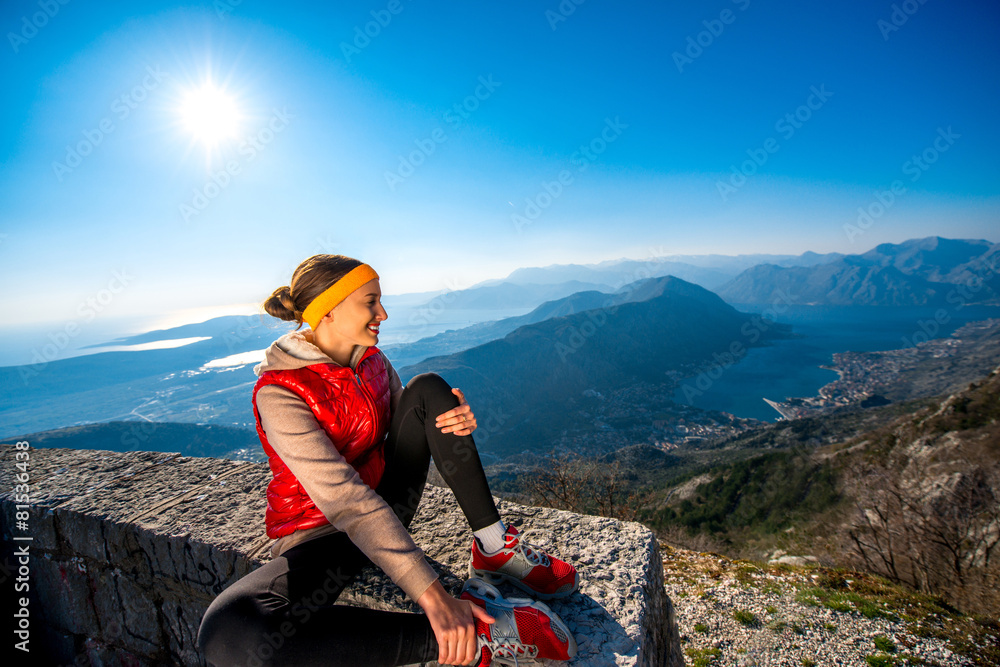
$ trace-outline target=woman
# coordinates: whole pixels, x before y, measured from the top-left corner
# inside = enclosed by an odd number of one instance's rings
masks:
[[[434,374],[417,375],[404,389],[387,358],[376,347],[381,322],[386,319],[378,276],[370,266],[341,255],[316,255],[299,264],[289,285],[276,290],[262,308],[282,320],[308,323],[311,328],[283,335],[267,351],[253,394],[257,430],[274,476],[267,489],[266,532],[273,539],[272,560],[230,586],[214,600],[202,620],[198,642],[209,664],[396,665],[436,660],[443,664],[489,664],[527,657],[569,659],[577,649],[571,633],[544,604],[521,598],[505,600],[487,581],[507,581],[544,599],[567,596],[578,588],[574,567],[523,544],[515,528],[506,526],[498,516],[472,436],[477,421],[462,393]],[[470,579],[459,600],[447,593],[407,531],[422,494],[431,456],[452,490],[472,529]],[[335,606],[336,598],[366,564],[376,564],[425,611],[424,615]]]

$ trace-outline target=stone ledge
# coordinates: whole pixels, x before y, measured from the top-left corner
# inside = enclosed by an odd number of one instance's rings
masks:
[[[30,535],[32,649],[47,649],[53,661],[66,664],[86,655],[92,664],[205,664],[194,643],[201,617],[216,594],[269,559],[269,541],[263,533],[264,491],[271,475],[267,465],[160,453],[53,449],[30,449],[30,497],[27,534],[16,528],[13,494],[16,470],[13,446],[0,446],[0,527],[9,564],[12,535]],[[549,603],[573,631],[581,649],[571,665],[682,665],[676,622],[664,585],[661,557],[653,534],[640,524],[497,501],[503,519],[533,532],[531,542],[573,563],[581,573],[581,591],[566,600]],[[448,589],[457,592],[466,577],[470,536],[464,519],[450,490],[428,486],[411,530]],[[376,609],[417,609],[382,572],[370,567],[341,597],[342,602]]]

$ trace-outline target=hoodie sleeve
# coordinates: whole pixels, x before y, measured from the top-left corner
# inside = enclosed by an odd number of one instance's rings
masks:
[[[393,511],[377,493],[362,481],[356,470],[343,457],[326,434],[305,402],[293,392],[270,384],[257,392],[257,407],[268,442],[293,474],[319,509],[334,527],[348,534],[353,543],[380,568],[415,601],[438,577]]]

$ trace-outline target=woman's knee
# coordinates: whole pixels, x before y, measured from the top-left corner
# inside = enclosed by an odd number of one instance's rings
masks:
[[[406,389],[416,391],[447,394],[451,395],[451,387],[438,373],[429,372],[414,376],[406,385]]]
[[[243,594],[227,589],[214,600],[205,612],[199,628],[197,641],[199,649],[209,665],[266,664],[254,650],[258,642],[265,641],[273,624],[270,617],[279,610],[273,606],[260,604],[253,595]]]

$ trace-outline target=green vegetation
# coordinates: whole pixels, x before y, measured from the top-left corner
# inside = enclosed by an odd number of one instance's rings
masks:
[[[896,648],[895,643],[885,635],[876,635],[873,640],[876,648],[885,653],[896,653]]]
[[[694,628],[696,632],[703,633],[708,633],[708,626],[705,624],[700,622],[695,624]]]
[[[717,659],[721,658],[722,653],[720,648],[710,647],[712,648],[686,648],[685,652],[691,660],[692,667],[708,667],[714,663]]]
[[[757,533],[776,533],[786,528],[794,522],[824,512],[840,500],[836,473],[829,463],[814,463],[808,455],[778,451],[735,463],[717,474],[711,481],[697,487],[693,498],[683,500],[677,508],[666,507],[651,519],[654,525],[674,524],[683,526],[691,531],[719,534],[750,529]]]
[[[817,663],[814,661],[808,658],[801,658],[801,661],[802,667],[816,667]]]
[[[822,606],[841,613],[857,612],[866,618],[886,618],[893,619],[897,616],[887,609],[884,604],[880,604],[872,599],[856,592],[845,592],[833,591],[820,587],[808,587],[800,590],[796,595],[797,601],[814,606]]]
[[[867,655],[865,658],[867,664],[871,667],[893,667],[900,664],[900,661],[897,657],[889,655]]]
[[[734,611],[734,617],[736,621],[748,627],[755,627],[759,625],[759,621],[755,615],[747,610],[738,609]]]

